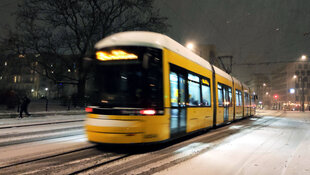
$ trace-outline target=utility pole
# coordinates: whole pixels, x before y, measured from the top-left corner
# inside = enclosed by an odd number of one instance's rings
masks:
[[[305,77],[303,76],[301,76],[301,83],[302,89],[301,104],[301,111],[304,112],[305,111],[304,106],[305,97],[304,88],[304,83]]]

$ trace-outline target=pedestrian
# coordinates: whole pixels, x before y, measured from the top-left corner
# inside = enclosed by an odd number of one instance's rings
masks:
[[[24,111],[27,116],[31,116],[28,112],[28,105],[29,105],[31,101],[30,100],[26,95],[22,100],[20,111],[20,116],[18,117],[23,118],[22,114]]]

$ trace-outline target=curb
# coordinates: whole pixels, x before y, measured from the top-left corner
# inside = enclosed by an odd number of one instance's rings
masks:
[[[46,116],[61,115],[77,115],[86,114],[85,112],[81,110],[82,111],[59,111],[43,112],[36,112],[30,113],[31,115],[31,117],[42,117]],[[19,113],[17,112],[13,112],[15,113],[0,113],[0,119],[11,118],[15,118],[19,117]],[[23,114],[23,116],[25,115],[27,114]]]

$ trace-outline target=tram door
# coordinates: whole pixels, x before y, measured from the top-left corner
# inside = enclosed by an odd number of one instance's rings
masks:
[[[244,98],[245,104],[245,116],[249,116],[250,115],[249,106],[249,94],[245,92],[244,95],[245,100]]]
[[[186,82],[185,75],[180,73],[172,72],[170,74],[170,84],[171,108],[170,129],[170,137],[174,137],[182,135],[186,133],[186,112],[187,114],[186,107]]]
[[[224,122],[227,122],[229,118],[229,103],[230,105],[229,100],[230,102],[229,97],[229,92],[228,87],[224,87],[223,89],[224,101],[224,106],[223,104],[224,108]]]
[[[230,114],[230,111],[232,116],[232,112],[229,108],[233,105],[231,104],[232,100],[232,92],[231,87],[228,86],[220,83],[218,83],[218,96],[219,110],[223,109],[223,112],[219,113],[219,116],[222,117],[223,117],[223,122],[227,122],[229,119],[229,112]]]

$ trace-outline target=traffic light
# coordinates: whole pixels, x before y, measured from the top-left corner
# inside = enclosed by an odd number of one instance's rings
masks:
[[[279,96],[276,94],[275,96],[274,94],[274,99],[276,99],[277,100]]]

